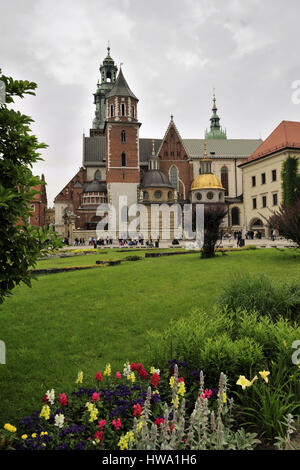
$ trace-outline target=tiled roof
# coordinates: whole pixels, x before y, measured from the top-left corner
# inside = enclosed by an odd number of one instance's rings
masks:
[[[259,146],[241,166],[263,157],[271,154],[280,150],[287,148],[296,148],[300,149],[300,122],[290,121],[282,121],[260,146]]]
[[[108,97],[119,96],[128,96],[133,98],[137,100],[137,98],[130,89],[125,79],[121,68],[120,70],[118,76],[113,87],[110,92],[106,95],[107,99]]]
[[[212,158],[242,158],[247,159],[255,151],[262,141],[259,139],[209,139],[207,142],[207,150],[208,156],[212,155]],[[83,166],[105,164],[105,136],[100,136],[98,137],[84,137],[84,149]],[[204,139],[183,139],[183,142],[190,158],[198,158],[203,156]],[[152,138],[139,138],[139,153],[140,163],[142,164],[147,162],[152,153]],[[163,140],[161,139],[154,139],[155,152],[157,153]],[[214,151],[214,155],[210,153]]]

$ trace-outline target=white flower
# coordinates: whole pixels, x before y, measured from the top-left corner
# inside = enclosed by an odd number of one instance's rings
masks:
[[[160,370],[158,369],[156,369],[153,367],[150,368],[150,372],[153,376],[154,373],[158,375],[160,375]]]
[[[54,424],[60,428],[62,428],[64,423],[64,419],[65,419],[63,414],[60,413],[60,414],[55,415],[55,422]]]
[[[48,390],[46,394],[47,397],[51,405],[53,405],[55,400],[55,393],[54,389],[51,389],[51,391]]]
[[[125,363],[124,364],[123,374],[128,380],[128,378],[130,375],[132,371],[131,370],[129,362]]]

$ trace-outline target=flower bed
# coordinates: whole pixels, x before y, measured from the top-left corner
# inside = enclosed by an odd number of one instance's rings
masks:
[[[84,386],[83,372],[79,372],[76,382],[76,389],[69,395],[49,389],[41,399],[41,408],[30,416],[23,417],[17,427],[6,422],[0,434],[0,447],[7,449],[28,450],[110,450],[145,449],[152,450],[253,449],[259,442],[254,434],[246,433],[243,428],[237,430],[233,418],[233,399],[228,397],[230,393],[225,375],[221,373],[218,388],[205,388],[203,372],[194,371],[186,378],[185,373],[185,363],[174,360],[169,361],[169,369],[163,372],[152,367],[147,371],[141,363],[126,363],[122,372],[118,371],[112,372],[110,364],[106,365],[105,369],[96,373],[92,388]],[[236,383],[244,389],[252,385],[256,378],[251,382],[241,376]],[[268,381],[268,372],[264,371],[259,374],[264,381]]]

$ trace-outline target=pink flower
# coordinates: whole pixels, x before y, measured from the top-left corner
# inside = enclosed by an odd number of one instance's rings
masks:
[[[117,380],[118,379],[122,378],[122,376],[119,370],[118,372],[117,370],[116,375]]]
[[[91,398],[92,403],[94,401],[99,401],[100,397],[100,393],[95,393],[97,392],[93,393],[92,397]]]
[[[114,419],[111,424],[118,430],[121,428],[121,421],[119,417],[117,420]]]
[[[63,406],[67,406],[68,402],[67,397],[65,393],[61,393],[63,394],[59,394],[59,400],[61,405]]]
[[[102,431],[104,427],[105,427],[106,423],[106,421],[104,420],[100,420],[102,421],[98,421],[98,426],[99,426]]]

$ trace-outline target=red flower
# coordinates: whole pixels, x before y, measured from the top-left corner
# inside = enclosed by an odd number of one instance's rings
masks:
[[[99,401],[100,397],[100,393],[95,393],[97,392],[93,393],[92,398],[91,396],[91,400],[92,402],[96,401]]]
[[[61,394],[59,394],[59,400],[61,405],[63,406],[67,406],[68,402],[67,397],[65,393]]]
[[[49,400],[47,394],[45,394],[45,396],[43,398],[43,402],[47,404],[49,404]]]
[[[154,388],[158,388],[157,387],[159,380],[159,375],[156,373],[155,372],[152,376],[152,385]]]
[[[164,418],[157,418],[155,421],[156,426],[159,428],[161,425],[162,424],[164,423]]]
[[[139,369],[138,372],[138,374],[144,379],[146,379],[148,375],[148,374],[145,369],[141,368],[143,369]]]
[[[96,439],[100,440],[100,444],[103,441],[104,435],[103,431],[97,431],[94,436],[94,439]]]
[[[143,370],[143,366],[142,363],[137,363],[136,366],[136,370],[139,371]]]
[[[133,405],[133,415],[139,417],[141,414],[142,409],[140,404],[135,404],[137,405]]]
[[[100,383],[103,379],[102,374],[99,370],[99,373],[98,371],[95,377],[95,379],[99,381]]]
[[[135,371],[136,369],[136,364],[135,363],[131,363],[130,367],[132,371]]]
[[[100,420],[102,421],[98,421],[98,425],[101,430],[101,432],[104,428],[106,424],[106,421],[104,420]]]
[[[185,382],[184,378],[182,377],[178,379],[178,383],[183,382]]]

